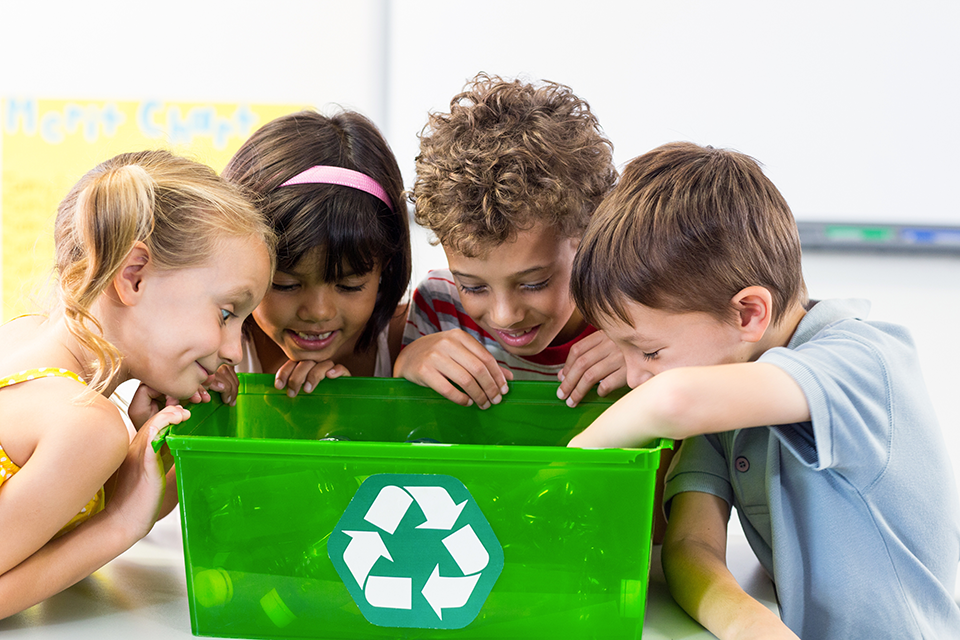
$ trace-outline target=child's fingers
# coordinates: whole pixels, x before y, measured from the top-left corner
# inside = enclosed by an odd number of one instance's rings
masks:
[[[483,410],[492,404],[499,404],[502,399],[502,395],[509,391],[508,380],[513,380],[513,373],[500,366],[494,356],[478,342],[468,335],[470,339],[464,343],[465,350],[452,353],[452,358],[466,370],[482,390],[482,396],[469,392],[471,397]]]
[[[585,371],[581,377],[577,380],[575,385],[571,391],[566,395],[565,402],[571,408],[576,406],[598,382],[606,381],[606,375],[615,373],[604,366],[607,362],[603,361]],[[574,379],[569,376],[563,383],[567,383]],[[558,389],[558,397],[562,393]]]
[[[456,385],[468,396],[469,400],[476,404],[480,409],[487,409],[493,404],[498,404],[502,398],[502,392],[490,375],[483,363],[469,354],[455,354],[454,358],[441,362],[438,370],[443,376]]]
[[[214,382],[210,385],[209,389],[215,392],[219,392],[221,399],[225,404],[234,405],[236,400],[237,393],[239,386],[239,380],[232,366],[225,364],[219,367],[215,375]]]
[[[598,394],[603,396],[611,391],[626,385],[626,371],[622,357],[617,354],[611,354],[585,369],[578,379],[572,375],[564,380],[558,390],[558,396],[564,400],[564,386],[575,382],[571,391],[567,393],[565,399],[568,406],[575,407],[596,384]]]
[[[483,364],[485,372],[479,374],[484,377],[480,383],[487,383],[486,377],[489,377],[490,386],[485,386],[485,390],[492,401],[494,396],[499,396],[508,391],[506,374],[509,373],[512,381],[512,373],[505,371],[499,364],[494,356],[480,343],[470,336],[466,336],[470,339],[464,344],[469,352]]]
[[[483,408],[489,407],[494,401],[499,402],[506,388],[506,376],[495,360],[477,340],[462,330],[450,330],[423,337],[411,343],[400,353],[395,368],[395,374],[418,384],[432,388],[449,400],[465,406],[474,403]]]
[[[312,361],[300,361],[295,363],[286,381],[287,395],[294,398],[301,390],[308,393],[314,389],[320,380],[324,378],[329,370],[334,367],[334,362],[327,360],[318,362]]]
[[[201,386],[193,395],[188,398],[182,400],[183,403],[194,404],[206,403],[210,401],[210,396],[206,389]],[[178,404],[182,401],[179,399],[167,397],[166,403],[168,406],[172,404]]]
[[[159,443],[161,439],[161,433],[171,425],[178,424],[190,418],[190,411],[178,404],[166,406],[150,419],[138,433],[136,438],[145,438],[147,443],[146,449],[150,450],[145,453],[148,460],[160,448]]]
[[[141,383],[135,392],[131,401],[131,405],[138,402],[146,402],[148,403],[165,396],[162,393],[145,384]]]
[[[323,379],[327,377],[339,367],[331,361],[328,360],[319,362],[301,362],[297,369],[297,373],[303,368],[304,374],[304,380],[301,387],[304,393],[311,393]],[[298,374],[295,372],[288,384],[288,389],[294,385],[294,377]],[[335,377],[342,375],[342,370],[332,376]],[[344,366],[339,368],[345,370]]]
[[[165,407],[160,411],[150,420],[149,425],[154,434],[165,426],[173,424],[178,424],[190,417],[190,411],[181,405],[177,404],[175,405],[169,405]]]
[[[141,383],[135,392],[128,407],[127,412],[136,429],[141,428],[159,409],[157,400],[163,396],[163,394],[146,385]]]
[[[298,363],[294,361],[287,361],[279,368],[275,376],[275,381],[274,386],[278,389],[283,389],[286,387],[289,377]]]
[[[557,377],[562,381],[557,392],[558,397],[565,400],[570,407],[576,406],[597,382],[605,383],[604,393],[624,385],[626,381],[625,361],[619,347],[601,332],[596,332],[573,346],[563,369]]]
[[[597,390],[598,395],[602,397],[613,391],[627,386],[627,374],[625,366],[618,369],[612,373],[606,376],[599,382]]]
[[[604,356],[597,350],[606,342],[610,346],[615,346],[602,332],[597,331],[577,342],[571,346],[563,368],[558,376],[562,382],[571,377],[578,379],[582,376],[584,370]],[[571,390],[575,383],[571,383],[567,391]]]
[[[468,395],[457,388],[443,375],[436,371],[424,372],[423,379],[423,385],[428,387],[434,390],[446,399],[462,406],[471,406],[475,403]]]
[[[342,365],[338,364],[326,372],[326,377],[332,379],[342,377],[352,377],[352,375],[346,367]]]

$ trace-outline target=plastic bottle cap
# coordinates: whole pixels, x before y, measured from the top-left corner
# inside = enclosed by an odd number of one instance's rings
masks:
[[[204,607],[212,607],[222,605],[231,601],[233,596],[233,586],[229,574],[221,568],[200,571],[194,578],[193,585],[193,593],[198,603]]]
[[[261,607],[273,623],[279,628],[285,627],[295,620],[296,616],[288,607],[275,588],[262,597],[260,601]]]

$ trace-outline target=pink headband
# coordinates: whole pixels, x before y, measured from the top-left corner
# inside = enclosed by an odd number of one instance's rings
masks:
[[[305,170],[281,184],[280,187],[302,184],[331,184],[350,187],[373,195],[385,203],[390,210],[395,210],[387,193],[378,182],[369,176],[359,172],[341,167],[329,166],[314,166]]]

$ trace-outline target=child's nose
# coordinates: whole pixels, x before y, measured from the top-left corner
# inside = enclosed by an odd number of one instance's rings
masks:
[[[334,316],[335,312],[335,307],[332,303],[330,296],[323,294],[321,295],[315,295],[304,301],[298,310],[298,319],[305,322],[320,322],[328,320]]]
[[[243,354],[242,341],[242,329],[238,328],[229,332],[221,346],[219,353],[220,359],[231,366],[235,366],[241,362]]]
[[[521,307],[509,296],[502,296],[495,299],[490,313],[492,324],[496,325],[497,327],[507,329],[519,322],[523,319],[523,313]]]
[[[630,388],[635,388],[650,379],[654,374],[650,371],[642,367],[632,366],[628,363],[627,368],[627,383]]]

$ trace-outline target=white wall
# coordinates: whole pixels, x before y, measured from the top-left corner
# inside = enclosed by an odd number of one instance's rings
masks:
[[[951,187],[960,173],[960,120],[955,113],[960,97],[960,3],[950,0],[772,3],[761,0],[644,2],[552,0],[456,3],[445,0],[303,0],[133,3],[122,0],[47,1],[0,4],[0,96],[271,102],[323,106],[338,104],[365,112],[386,131],[410,186],[418,133],[430,110],[446,109],[450,98],[478,71],[561,81],[590,102],[612,140],[620,164],[660,143],[680,139],[736,148],[761,160],[801,219],[960,223],[960,212]],[[931,393],[960,473],[959,339],[954,330],[960,309],[960,259],[822,254],[805,257],[808,284],[813,297],[856,295],[874,299],[874,317],[904,323],[914,330]],[[444,259],[419,231],[415,236],[415,280]]]

